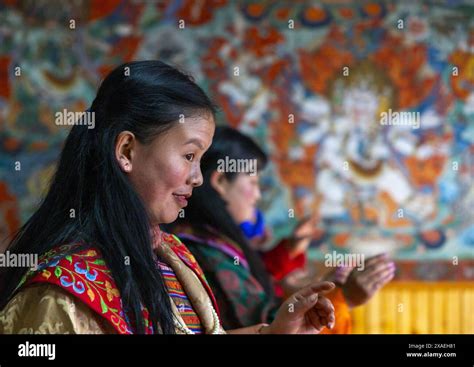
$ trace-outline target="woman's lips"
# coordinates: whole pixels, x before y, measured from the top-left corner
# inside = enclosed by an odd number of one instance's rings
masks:
[[[182,195],[174,194],[172,195],[176,198],[175,199],[181,207],[186,207],[188,203],[187,197],[188,199],[189,195]]]

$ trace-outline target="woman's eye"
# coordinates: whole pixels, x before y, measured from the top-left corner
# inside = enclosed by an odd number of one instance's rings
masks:
[[[194,158],[194,154],[190,153],[192,154],[188,154],[185,156],[187,160],[192,162]]]

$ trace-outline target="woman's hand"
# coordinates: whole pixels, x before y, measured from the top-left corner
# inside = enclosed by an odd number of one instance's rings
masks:
[[[290,239],[288,247],[291,257],[295,257],[305,252],[310,244],[311,240],[318,231],[316,227],[317,222],[316,217],[312,216],[303,219],[299,222],[294,230]]]
[[[333,304],[322,295],[329,292],[335,288],[334,283],[326,282],[317,282],[302,289],[294,294],[285,301],[279,309],[273,322],[268,326],[263,328],[261,334],[317,334],[321,332],[324,327],[333,328],[335,324],[335,316]]]
[[[393,261],[388,258],[386,254],[382,254],[369,258],[366,262],[364,270],[360,271],[356,268],[353,269],[347,278],[346,282],[341,287],[347,302],[350,307],[355,307],[366,303],[380,288],[393,279],[396,267]]]

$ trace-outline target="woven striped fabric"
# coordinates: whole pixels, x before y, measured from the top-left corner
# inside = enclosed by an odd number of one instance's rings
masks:
[[[189,300],[180,283],[177,279],[173,269],[166,264],[158,260],[157,259],[157,264],[162,274],[169,294],[178,309],[183,320],[186,324],[188,328],[197,334],[202,334],[202,326],[199,318],[195,312],[190,301]]]

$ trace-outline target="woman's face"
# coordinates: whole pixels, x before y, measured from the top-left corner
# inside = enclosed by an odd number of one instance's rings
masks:
[[[170,223],[176,220],[180,210],[187,205],[187,200],[192,193],[194,187],[202,185],[203,179],[200,168],[200,160],[205,151],[210,147],[214,133],[215,125],[212,114],[187,118],[183,123],[177,123],[170,129],[157,137],[150,144],[141,144],[135,138],[130,158],[129,167],[127,172],[130,180],[143,201],[151,218],[152,224]]]
[[[257,204],[261,197],[258,174],[252,176],[245,173],[239,173],[233,181],[225,180],[226,189],[221,192],[221,196],[227,204],[227,208],[236,223],[241,223],[245,221],[255,221],[255,212]]]

